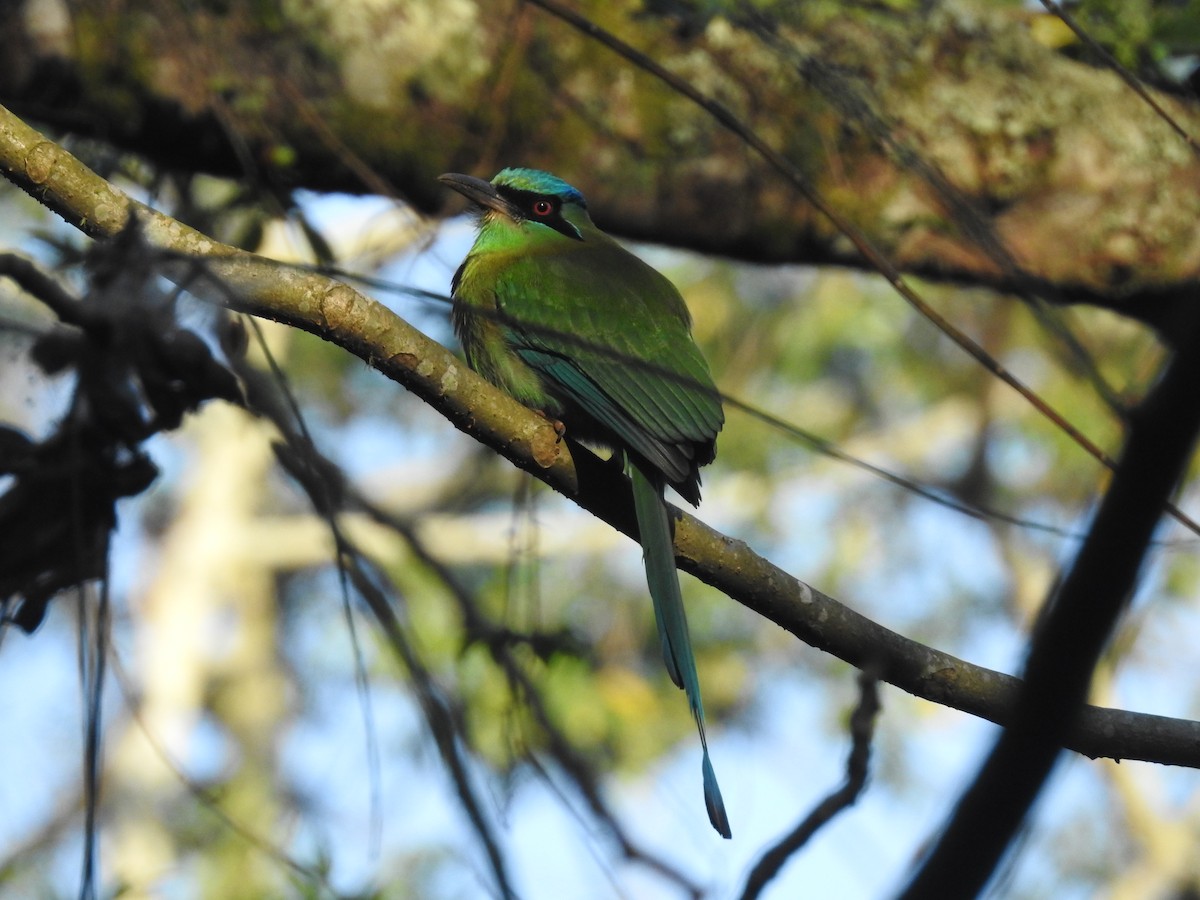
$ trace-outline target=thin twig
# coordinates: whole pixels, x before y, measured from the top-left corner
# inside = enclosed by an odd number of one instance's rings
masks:
[[[364,600],[408,671],[419,702],[442,759],[450,775],[461,804],[485,850],[499,892],[506,900],[516,897],[508,874],[506,862],[493,829],[476,794],[467,766],[467,760],[459,742],[463,729],[453,707],[442,695],[432,674],[406,636],[397,614],[374,578],[367,571],[365,559],[357,554],[347,557],[346,570],[356,590]],[[375,578],[384,577],[375,570]]]
[[[8,252],[0,254],[0,276],[8,276],[25,291],[48,307],[64,324],[84,326],[92,321],[87,305],[73,295],[54,278],[40,269],[33,261],[19,254]]]
[[[1049,305],[1039,294],[1054,295],[1053,285],[1034,277],[1021,266],[979,208],[956,187],[936,163],[922,155],[897,135],[898,130],[845,75],[815,56],[803,54],[791,43],[781,38],[772,23],[762,11],[744,9],[756,34],[794,67],[796,71],[845,117],[860,127],[904,169],[915,174],[932,189],[965,236],[1001,270],[1014,291],[1028,306],[1041,326],[1057,340],[1103,401],[1120,417],[1125,414],[1125,405],[1100,372],[1092,356],[1060,319],[1057,309]],[[985,363],[985,368],[992,372],[992,366]]]
[[[331,897],[342,896],[334,889],[320,869],[306,866],[287,854],[277,846],[242,823],[220,806],[215,791],[205,787],[187,774],[145,720],[136,691],[116,648],[110,648],[109,652],[114,676],[130,715],[155,755],[192,796],[202,804],[227,828],[269,858],[286,867]]]
[[[1185,142],[1194,153],[1200,156],[1200,146],[1187,130],[1157,102],[1134,73],[1124,66],[1105,48],[1101,45],[1055,0],[1041,0],[1043,6],[1051,13],[1059,18],[1076,36],[1082,42],[1119,76],[1134,93],[1144,102]]]
[[[825,798],[788,834],[764,853],[751,871],[741,895],[742,900],[755,900],[778,873],[788,859],[802,848],[815,834],[838,814],[855,803],[867,780],[875,720],[880,708],[878,693],[878,677],[869,665],[861,671],[858,679],[860,694],[859,701],[851,717],[849,727],[852,743],[846,766],[846,779],[843,785]]]
[[[442,583],[456,601],[465,631],[472,639],[482,642],[528,709],[547,743],[549,751],[573,782],[594,816],[608,831],[627,860],[642,864],[677,884],[691,895],[698,897],[702,890],[680,870],[640,847],[629,835],[603,799],[596,773],[553,720],[540,692],[510,651],[513,636],[508,631],[496,628],[480,611],[478,603],[444,563],[432,554],[420,539],[411,524],[387,512],[363,497],[357,496],[354,501],[374,519],[395,531],[407,544],[410,550]]]
[[[98,602],[94,613],[89,607],[88,599],[91,592],[85,585],[76,588],[77,599],[79,655],[84,702],[84,802],[85,816],[81,873],[80,900],[95,900],[97,871],[97,819],[99,806],[103,697],[109,641],[109,581],[107,576],[101,579]]]
[[[353,610],[345,567],[345,556],[350,546],[343,535],[337,516],[343,482],[332,469],[320,467],[293,474],[302,484],[317,514],[323,518],[334,540],[342,611],[352,649],[355,682],[365,736],[370,790],[370,856],[377,859],[381,851],[383,826],[382,798],[381,794],[382,766],[372,707],[371,685]],[[267,363],[277,390],[284,400],[289,421],[274,420],[291,447],[300,449],[297,459],[313,460],[317,453],[306,419],[283,371],[271,350],[257,319],[251,319],[250,323],[257,344]],[[332,472],[335,478],[321,477]]]

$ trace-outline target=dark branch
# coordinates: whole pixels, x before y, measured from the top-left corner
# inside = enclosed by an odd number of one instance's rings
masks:
[[[1193,322],[1185,346],[1169,362],[1160,382],[1130,416],[1129,438],[1116,473],[1086,539],[1055,595],[1051,598],[1031,642],[1023,688],[1003,735],[960,803],[934,849],[903,894],[907,899],[976,896],[984,887],[1043,786],[1082,707],[1097,662],[1134,589],[1163,507],[1187,468],[1200,426],[1200,406],[1195,401],[1195,386],[1200,380],[1200,322]]]
[[[866,783],[875,719],[879,711],[878,682],[874,674],[864,669],[859,676],[860,698],[850,721],[851,751],[847,760],[845,783],[821,802],[788,834],[762,856],[751,872],[741,896],[743,900],[755,900],[792,855],[796,853],[825,825],[839,813],[854,804]]]

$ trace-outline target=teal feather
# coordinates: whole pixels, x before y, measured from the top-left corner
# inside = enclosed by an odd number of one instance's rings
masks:
[[[510,167],[502,170],[493,178],[492,184],[530,193],[544,195],[552,195],[586,208],[586,202],[582,194],[574,187],[562,179],[547,172],[528,168]]]
[[[701,738],[704,797],[710,822],[727,839],[730,826],[708,751],[701,692],[676,570],[670,520],[663,494],[668,484],[694,505],[700,501],[699,467],[712,461],[724,414],[707,366],[690,333],[691,319],[681,295],[665,277],[604,234],[591,222],[582,194],[552,174],[529,169],[504,169],[489,183],[463,175],[444,175],[441,180],[481,206],[480,233],[453,281],[453,324],[471,366],[520,401],[562,421],[570,437],[611,445],[623,462],[630,484],[663,656],[670,678],[685,692]]]
[[[638,464],[626,456],[626,471],[631,481],[637,522],[643,548],[647,579],[654,606],[664,661],[673,681],[684,690],[697,725],[702,745],[702,773],[705,804],[711,824],[724,838],[731,838],[731,831],[723,800],[710,759],[707,745],[704,713],[698,677],[676,570],[671,529],[660,476],[647,475]]]

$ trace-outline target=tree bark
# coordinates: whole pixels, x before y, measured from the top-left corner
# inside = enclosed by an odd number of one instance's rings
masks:
[[[169,169],[210,171],[270,187],[393,194],[430,213],[457,207],[434,180],[441,171],[466,170],[487,175],[506,164],[553,169],[582,189],[603,226],[619,234],[755,261],[864,264],[856,250],[767,163],[703,109],[532,2],[408,0],[372,5],[175,4],[158,0],[27,0],[0,32],[0,102],[45,125],[134,151]],[[806,172],[817,189],[903,271],[1039,293],[1051,300],[1097,303],[1158,324],[1200,268],[1200,160],[1166,122],[1111,72],[1075,62],[1035,42],[1024,13],[946,1],[923,13],[890,11],[881,4],[792,4],[786,22],[721,17],[683,19],[654,13],[660,5],[589,0],[573,7],[711,97]],[[1196,104],[1156,94],[1156,98],[1189,133],[1200,132]]]

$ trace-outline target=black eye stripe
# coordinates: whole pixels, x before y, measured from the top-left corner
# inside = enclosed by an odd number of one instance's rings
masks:
[[[573,240],[582,240],[578,230],[561,216],[562,201],[560,197],[522,190],[499,184],[496,189],[499,194],[521,212],[525,219],[545,225]],[[535,206],[540,202],[550,203],[550,211],[542,213],[536,212]]]
[[[513,188],[505,186],[498,186],[496,191],[530,218],[543,218],[557,214],[562,206],[559,198]],[[541,201],[548,202],[551,206],[549,213],[535,213],[535,205]]]

